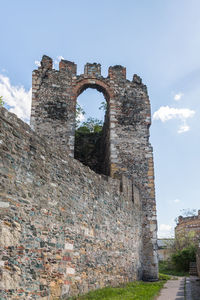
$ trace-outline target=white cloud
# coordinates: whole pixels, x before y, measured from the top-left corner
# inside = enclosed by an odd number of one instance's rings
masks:
[[[181,100],[181,98],[182,98],[184,94],[182,93],[178,93],[174,95],[174,100],[177,101]]]
[[[64,58],[65,57],[61,56],[56,57],[60,60],[64,60]]]
[[[35,60],[35,64],[38,68],[39,67],[41,66],[41,62],[37,60]]]
[[[183,124],[180,125],[178,131],[178,133],[181,133],[186,132],[190,130],[190,127],[186,124],[186,120],[189,118],[193,117],[195,113],[195,111],[190,109],[184,108],[175,108],[167,106],[161,106],[153,115],[153,120],[160,120],[161,122],[165,122],[173,119],[177,119],[181,120]]]
[[[31,106],[31,100],[32,90],[26,91],[24,87],[22,86],[12,86],[9,78],[1,74],[0,75],[0,95],[3,96],[3,99],[6,105],[9,106],[9,111],[16,114],[17,116],[23,120],[28,123],[30,118]]]
[[[175,198],[174,203],[179,203],[180,201],[180,199],[176,199]]]
[[[167,106],[161,106],[153,115],[153,119],[156,120],[160,120],[163,122],[165,122],[172,119],[180,119],[185,120],[185,119],[193,117],[195,113],[195,111],[185,108],[175,108]]]
[[[78,116],[76,121],[81,122],[85,121],[85,117],[83,113],[80,113]]]
[[[171,225],[165,224],[161,224],[158,229],[158,237],[161,238],[165,238],[169,237],[168,238],[173,236],[173,227]]]
[[[179,126],[178,133],[182,133],[186,132],[190,130],[190,127],[186,124],[182,124],[184,125]]]
[[[160,230],[165,231],[170,231],[172,228],[172,226],[167,224],[161,224],[160,226]]]

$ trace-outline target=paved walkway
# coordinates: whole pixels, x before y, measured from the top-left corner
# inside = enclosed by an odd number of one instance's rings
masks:
[[[178,279],[172,280],[167,281],[167,282],[164,286],[164,287],[161,291],[160,295],[155,299],[158,300],[200,300],[200,279],[195,276],[191,276],[187,278],[183,277],[178,277]]]
[[[185,300],[184,295],[184,291],[185,279],[184,277],[180,277],[176,280],[171,280],[167,281],[164,287],[161,291],[160,295],[158,296],[157,300]]]

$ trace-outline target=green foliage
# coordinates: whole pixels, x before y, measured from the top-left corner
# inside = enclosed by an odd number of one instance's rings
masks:
[[[189,275],[188,272],[182,271],[178,271],[176,270],[174,265],[171,260],[167,260],[169,261],[160,261],[159,264],[159,272],[162,272],[160,273],[174,276],[187,276]]]
[[[169,261],[163,261],[159,263],[159,271],[162,273],[177,276],[186,276],[188,275],[189,267],[190,262],[192,262],[196,261],[196,257],[197,245],[194,238],[195,237],[193,232],[181,232],[183,233],[177,235],[171,249],[171,257],[167,260]]]
[[[83,109],[80,105],[81,104],[77,103],[76,108],[76,128],[78,128],[81,122],[80,117],[85,115],[85,111]]]
[[[121,287],[117,287],[115,288],[109,287],[92,291],[85,295],[75,297],[71,297],[70,300],[120,300],[124,299],[129,300],[153,300],[156,295],[158,295],[159,292],[168,278],[164,276],[162,280],[161,281],[153,282],[145,282],[137,281],[130,283],[127,284]]]
[[[88,166],[93,170],[98,173],[100,172],[102,165],[102,157],[101,148],[102,126],[99,125],[94,122],[87,124],[89,123],[84,122],[84,124],[77,129],[75,133],[75,140],[74,157],[80,161],[84,164]]]
[[[196,261],[196,254],[197,248],[193,245],[191,245],[187,247],[182,249],[183,250],[178,250],[176,253],[172,254],[172,263],[174,264],[175,268],[175,270],[180,271],[185,271],[185,272],[189,271],[189,266],[190,262],[192,262]]]
[[[172,252],[176,253],[178,251],[182,250],[191,246],[197,247],[198,245],[198,236],[196,232],[194,231],[193,230],[188,232],[186,229],[184,229],[180,232],[177,232],[174,244],[174,251]]]
[[[76,131],[78,131],[80,133],[93,133],[91,132],[97,133],[101,131],[102,131],[103,122],[100,120],[96,118],[89,117],[86,121],[81,124],[81,116],[85,116],[85,112],[78,102],[77,104],[76,107]],[[101,109],[106,110],[106,103],[104,102],[102,102],[100,107],[98,108]]]
[[[0,107],[3,107],[5,103],[2,96],[0,96]]]
[[[171,279],[171,276],[167,275],[168,274],[159,273],[159,280],[162,281],[160,280],[165,280],[166,281]]]
[[[82,123],[82,125],[78,128],[78,132],[86,132],[88,129],[88,132],[93,133],[98,133],[102,131],[103,122],[100,120],[95,118],[89,117],[86,121]]]

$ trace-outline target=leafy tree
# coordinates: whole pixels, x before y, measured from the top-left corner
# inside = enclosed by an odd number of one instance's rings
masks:
[[[192,230],[188,231],[184,226],[179,229],[178,231],[177,229],[174,242],[174,244],[171,249],[172,253],[170,260],[168,262],[168,266],[169,270],[171,268],[176,271],[181,272],[179,271],[188,272],[189,270],[189,266],[190,262],[192,262],[196,261],[196,254],[198,246],[198,234],[194,231]],[[181,215],[185,217],[191,217],[196,215],[196,210],[194,209],[182,209],[181,211]],[[176,222],[178,225],[178,219],[177,217]]]
[[[185,230],[183,229],[182,231],[176,234],[174,244],[174,252],[180,251],[184,249],[185,248],[189,248],[187,247],[192,246],[196,247],[198,245],[198,241],[197,234],[196,235],[195,231],[190,231],[188,232],[185,228]]]
[[[174,266],[177,271],[189,271],[189,266],[191,261],[192,262],[196,261],[196,253],[197,249],[195,245],[193,244],[191,244],[181,250],[179,250],[172,254],[172,255],[171,259]]]
[[[100,120],[96,118],[89,117],[85,122],[84,121],[80,127],[80,129],[86,132],[85,130],[86,130],[87,128],[88,132],[92,133],[92,132],[96,133],[101,131],[102,130],[103,122]]]
[[[80,105],[81,104],[77,103],[76,108],[76,127],[77,129],[80,125],[81,121],[81,117],[85,115],[85,111],[83,109]]]
[[[94,132],[96,133],[101,131],[103,126],[103,122],[100,120],[96,118],[89,117],[85,122],[81,123],[81,116],[85,116],[85,112],[78,102],[77,104],[76,109],[76,130],[77,130],[81,133],[92,132],[90,133]],[[105,102],[101,102],[101,107],[100,105],[99,110],[103,110],[106,111],[107,107],[107,103]]]

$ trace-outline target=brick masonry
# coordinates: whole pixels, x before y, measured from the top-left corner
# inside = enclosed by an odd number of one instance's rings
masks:
[[[107,79],[101,76],[101,68],[99,64],[86,64],[83,75],[76,76],[76,65],[68,61],[61,61],[59,71],[52,69],[52,59],[44,55],[39,68],[33,72],[33,92],[31,122],[32,131],[29,126],[2,108],[0,112],[1,140],[0,145],[1,153],[0,170],[1,174],[0,223],[1,254],[0,258],[1,278],[0,288],[1,292],[1,299],[53,299],[85,292],[108,285],[117,285],[121,283],[138,279],[156,280],[158,275],[157,254],[157,229],[152,148],[149,143],[150,105],[146,87],[138,76],[134,74],[133,81],[126,80],[126,68],[119,66],[110,67]],[[103,93],[108,104],[104,127],[105,160],[103,174],[99,175],[73,158],[74,152],[75,113],[77,96],[87,88],[95,88]]]
[[[176,227],[175,228],[175,234],[176,236],[180,235],[184,235],[184,236],[190,233],[194,234],[194,239],[198,241],[200,238],[200,210],[199,210],[197,215],[188,217],[179,216],[178,221],[178,223]]]

